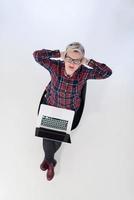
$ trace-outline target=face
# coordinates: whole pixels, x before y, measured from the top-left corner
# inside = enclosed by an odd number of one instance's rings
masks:
[[[64,59],[65,65],[65,70],[68,75],[73,75],[74,72],[80,67],[83,57],[80,52],[77,52],[75,51],[70,50],[68,51],[67,52]]]

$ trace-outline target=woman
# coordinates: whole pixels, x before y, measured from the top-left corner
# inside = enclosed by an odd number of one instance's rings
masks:
[[[58,50],[50,50],[44,49],[35,51],[33,54],[36,62],[37,62],[49,71],[51,76],[51,81],[46,88],[46,93],[43,100],[46,104],[67,109],[74,110],[76,113],[79,108],[81,101],[81,92],[84,85],[88,79],[106,79],[112,74],[112,70],[107,66],[103,63],[99,63],[92,59],[87,59],[85,56],[85,51],[83,46],[78,42],[73,42],[67,46],[65,51],[61,52]],[[45,157],[43,161],[40,166],[43,171],[47,170],[47,180],[51,180],[54,176],[54,168],[57,162],[54,158],[54,153],[61,147],[61,142],[51,141],[52,140],[43,139],[43,148],[45,153]]]

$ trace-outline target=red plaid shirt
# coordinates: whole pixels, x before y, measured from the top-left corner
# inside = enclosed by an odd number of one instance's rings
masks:
[[[112,70],[109,67],[102,63],[97,62],[91,58],[88,64],[90,68],[85,67],[87,66],[82,65],[75,71],[72,77],[66,77],[64,73],[65,67],[64,61],[52,59],[53,58],[59,58],[60,56],[60,51],[58,50],[53,50],[41,49],[43,50],[38,50],[33,53],[36,62],[37,62],[49,71],[51,76],[51,81],[46,88],[47,93],[46,94],[46,100],[48,105],[64,108],[72,110],[77,111],[80,105],[81,100],[80,97],[82,88],[85,83],[88,79],[104,79],[108,77],[112,74]]]

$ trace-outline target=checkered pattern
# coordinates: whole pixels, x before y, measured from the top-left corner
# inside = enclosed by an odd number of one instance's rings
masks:
[[[72,77],[66,77],[64,73],[65,67],[65,62],[54,58],[60,58],[60,51],[58,50],[53,50],[41,49],[43,50],[38,50],[33,53],[34,59],[35,57],[35,61],[41,65],[49,71],[51,76],[51,81],[46,88],[47,93],[46,96],[46,100],[48,105],[64,108],[72,110],[77,111],[80,105],[81,100],[80,97],[82,88],[85,83],[88,79],[103,79],[107,78],[112,74],[112,70],[109,67],[102,63],[97,62],[91,58],[88,64],[90,68],[86,67],[87,66],[82,65],[76,70]]]

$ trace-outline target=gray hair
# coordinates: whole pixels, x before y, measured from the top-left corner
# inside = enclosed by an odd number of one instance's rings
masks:
[[[78,42],[74,42],[70,44],[66,47],[66,51],[71,50],[73,50],[79,52],[84,56],[85,54],[85,50],[83,46],[83,45]]]

